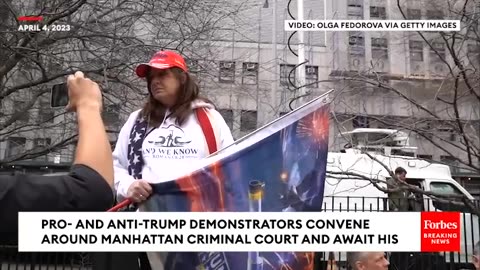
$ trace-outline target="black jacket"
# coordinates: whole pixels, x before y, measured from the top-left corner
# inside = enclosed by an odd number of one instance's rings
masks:
[[[17,241],[18,223],[18,212],[28,211],[106,211],[112,206],[114,201],[113,192],[102,176],[89,167],[82,165],[74,165],[69,174],[56,176],[26,175],[17,175],[13,176],[5,175],[0,175],[0,243],[9,243]]]

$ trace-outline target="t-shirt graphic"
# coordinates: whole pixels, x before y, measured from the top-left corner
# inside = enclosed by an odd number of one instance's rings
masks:
[[[190,138],[181,127],[171,124],[166,127],[161,127],[151,132],[147,138],[145,146],[143,150],[143,155],[145,158],[162,159],[184,159],[197,158],[198,150],[192,142],[191,136]]]

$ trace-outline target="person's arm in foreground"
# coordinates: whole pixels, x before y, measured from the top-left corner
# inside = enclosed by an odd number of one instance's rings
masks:
[[[79,164],[87,166],[99,173],[107,182],[110,187],[113,187],[113,179],[114,179],[112,151],[102,118],[100,113],[102,108],[102,97],[98,85],[89,79],[84,79],[83,74],[79,73],[68,78],[69,93],[74,100],[67,106],[67,110],[72,110],[77,112],[77,116],[79,137],[74,163],[74,165]]]
[[[70,102],[68,109],[77,112],[77,117],[79,121],[79,141],[74,163],[69,174],[57,176],[25,175],[0,175],[0,225],[0,240],[7,240],[6,236],[10,236],[14,242],[16,238],[18,212],[25,211],[105,211],[113,205],[113,194],[112,190],[113,178],[113,169],[111,149],[100,115],[101,109],[101,94],[98,85],[91,81],[84,78],[82,72],[77,72],[74,76],[70,76],[68,80]]]

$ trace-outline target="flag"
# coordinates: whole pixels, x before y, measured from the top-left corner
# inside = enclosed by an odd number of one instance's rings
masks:
[[[174,212],[219,211],[240,212],[257,211],[280,212],[303,211],[320,211],[322,206],[328,147],[329,127],[329,101],[327,93],[282,117],[203,160],[199,168],[190,174],[178,179],[153,185],[153,195],[142,205],[143,211]],[[299,252],[295,253],[283,252],[219,252],[187,253],[175,252],[155,254],[156,260],[149,256],[154,269],[182,269],[186,270],[203,269],[209,270],[218,269],[241,270],[270,269],[313,270],[313,253]]]

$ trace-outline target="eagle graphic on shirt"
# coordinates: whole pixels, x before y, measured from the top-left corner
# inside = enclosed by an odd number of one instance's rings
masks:
[[[148,143],[152,144],[158,147],[182,147],[190,143],[192,141],[186,139],[186,135],[184,131],[179,127],[173,124],[168,125],[170,126],[160,128],[161,130],[162,135],[159,136],[157,140],[149,140]]]

